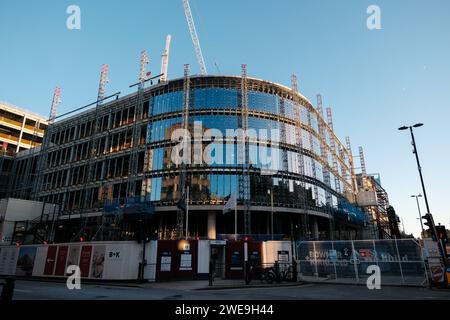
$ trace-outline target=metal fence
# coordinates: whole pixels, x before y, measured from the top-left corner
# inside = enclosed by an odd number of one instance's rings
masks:
[[[405,239],[395,240],[369,240],[347,241],[297,241],[296,246],[296,254],[298,266],[298,278],[302,281],[322,281],[338,283],[347,283],[366,284],[368,279],[372,274],[368,267],[374,265],[380,268],[381,285],[417,285],[424,286],[428,285],[426,266],[422,257],[420,245],[413,239]]]

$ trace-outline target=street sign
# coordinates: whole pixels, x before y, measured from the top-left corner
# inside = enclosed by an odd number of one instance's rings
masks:
[[[432,280],[436,282],[442,282],[444,279],[444,267],[441,265],[437,266],[437,265],[435,266],[430,266],[431,276],[432,276]]]
[[[286,251],[278,251],[278,261],[281,262],[289,262],[289,251],[284,250]]]
[[[440,282],[444,281],[444,265],[443,265],[437,242],[435,242],[431,239],[423,239],[424,247],[423,247],[425,259],[427,259],[431,275],[432,280],[435,282]]]

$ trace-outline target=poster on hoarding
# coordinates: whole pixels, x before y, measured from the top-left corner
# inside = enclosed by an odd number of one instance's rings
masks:
[[[95,246],[94,249],[92,261],[91,266],[91,277],[94,278],[103,278],[104,265],[105,261],[105,255],[106,247],[105,245],[101,245],[99,246]]]
[[[81,250],[80,259],[79,265],[81,273],[81,277],[88,277],[89,275],[90,265],[92,250],[92,246],[83,246]]]
[[[260,251],[255,250],[251,250],[249,254],[249,261],[250,265],[255,266],[256,266],[260,265],[261,259],[260,255]]]
[[[71,246],[69,249],[68,257],[66,267],[66,272],[68,267],[68,266],[73,265],[79,266],[80,248],[80,246]]]
[[[124,252],[122,251],[123,247],[121,246],[108,246],[106,257],[107,260],[120,261],[123,259]]]
[[[46,261],[45,262],[44,275],[53,275],[54,268],[56,259],[57,247],[58,246],[49,246],[47,253]]]
[[[163,272],[170,272],[171,270],[171,252],[169,251],[165,251],[161,253],[161,262],[160,271]]]
[[[66,261],[68,253],[68,246],[59,246],[58,251],[56,262],[55,275],[58,276],[64,276],[65,274]]]
[[[19,253],[17,261],[16,275],[21,276],[30,276],[32,275],[35,259],[37,248],[38,247],[21,247]]]
[[[231,263],[230,270],[243,270],[243,265],[242,256],[240,251],[233,251],[231,254]]]
[[[185,252],[181,253],[180,260],[180,270],[184,271],[189,270],[187,271],[192,270],[192,255],[190,251],[183,251]]]
[[[329,254],[329,259],[332,263],[336,263],[338,259],[337,252],[337,250],[331,249],[333,250],[329,250],[328,256]]]
[[[3,247],[0,253],[0,275],[14,275],[16,270],[16,266],[18,255],[18,248],[14,247]]]

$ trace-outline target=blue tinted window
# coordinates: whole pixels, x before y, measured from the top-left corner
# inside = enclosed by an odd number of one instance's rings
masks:
[[[253,110],[262,112],[266,112],[275,114],[279,114],[279,107],[278,103],[279,101],[276,95],[252,91],[248,91],[248,104],[249,110]]]
[[[221,108],[230,109],[234,109],[238,107],[238,94],[237,90],[233,89],[219,88],[205,88],[203,89],[196,89],[194,92],[194,100],[193,104],[195,109],[223,109]]]
[[[174,92],[167,93],[153,97],[150,101],[150,107],[152,115],[160,115],[158,114],[180,111],[182,110],[183,96],[183,91],[178,91]]]
[[[151,180],[152,182],[151,191],[151,201],[157,201],[161,200],[161,182],[162,178],[160,177],[156,178],[152,178]]]

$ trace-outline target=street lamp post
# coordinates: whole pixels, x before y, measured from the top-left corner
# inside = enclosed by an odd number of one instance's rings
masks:
[[[420,194],[416,195],[411,195],[411,197],[416,198],[417,206],[418,207],[419,219],[421,226],[422,234],[422,238],[424,237],[425,233],[425,231],[423,225],[421,212],[420,207],[419,200],[418,198],[423,196]]]
[[[432,214],[430,210],[427,196],[423,178],[420,162],[417,149],[414,135],[413,128],[418,128],[423,126],[423,123],[418,123],[412,126],[403,126],[398,129],[401,131],[406,130],[410,130],[412,140],[413,152],[415,155],[417,163],[423,194],[426,206],[427,212],[432,218]],[[438,241],[438,246],[442,257],[443,259],[444,266],[448,265],[447,264],[447,261],[446,252],[442,246],[443,245],[439,242]],[[437,233],[435,227],[434,222],[433,222],[431,226],[432,232],[437,238]],[[430,220],[435,221],[432,219]]]

